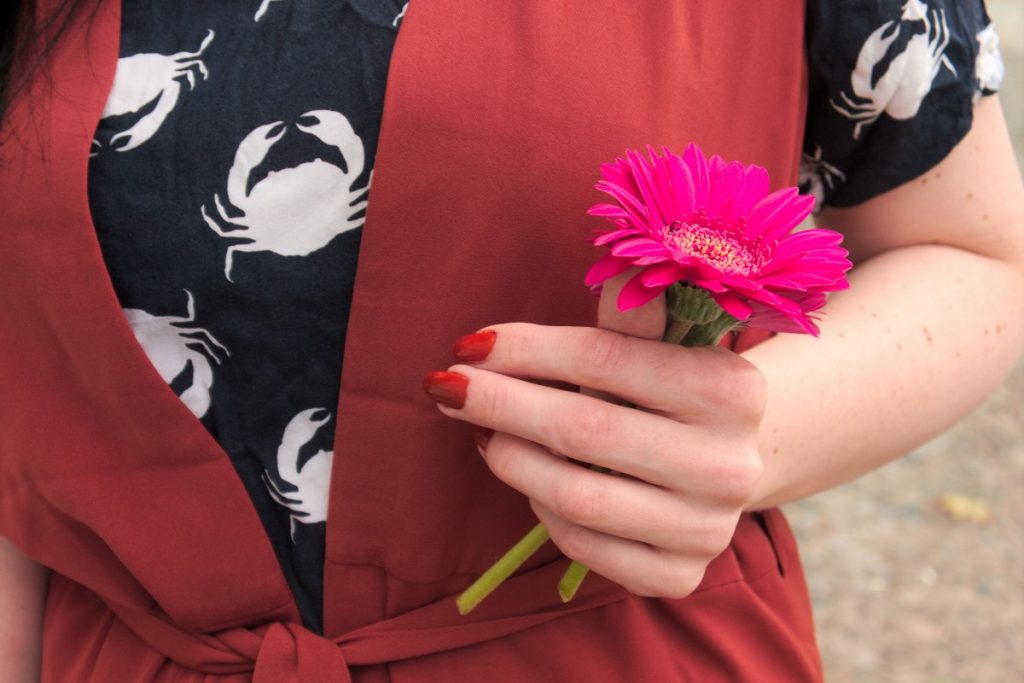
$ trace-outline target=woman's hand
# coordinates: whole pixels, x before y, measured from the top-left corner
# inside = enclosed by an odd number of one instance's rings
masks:
[[[729,545],[741,512],[756,491],[762,468],[756,440],[765,402],[765,385],[759,370],[738,355],[718,348],[688,349],[605,329],[557,327],[512,323],[493,326],[460,342],[463,358],[479,358],[476,363],[452,366],[447,373],[434,373],[431,392],[445,414],[495,432],[481,439],[483,456],[496,476],[529,497],[532,508],[564,554],[641,596],[681,598],[698,587],[708,563]],[[664,327],[663,305],[657,301],[630,316],[608,310],[613,291],[607,291],[602,302],[602,324],[620,329],[633,325],[646,336]],[[638,410],[588,395],[540,385],[520,378],[563,381],[620,398],[638,406]],[[608,468],[625,476],[609,476],[569,462],[555,453]]]

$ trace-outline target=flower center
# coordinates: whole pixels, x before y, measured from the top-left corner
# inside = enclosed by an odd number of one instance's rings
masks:
[[[689,217],[687,221],[676,221],[663,228],[665,244],[680,256],[687,256],[699,258],[724,273],[748,275],[763,263],[763,259],[755,243],[742,239],[743,219],[737,225],[726,226],[720,217],[708,218],[701,209]]]

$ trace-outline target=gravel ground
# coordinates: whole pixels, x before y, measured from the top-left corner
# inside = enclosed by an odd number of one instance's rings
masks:
[[[1006,683],[1024,681],[1024,485],[1024,361],[998,391],[969,418],[909,456],[851,484],[788,507],[787,513],[800,541],[816,612],[817,630],[829,683]],[[1024,159],[1024,0],[988,0],[989,11],[1000,33],[1008,71],[1001,96],[1020,161]]]

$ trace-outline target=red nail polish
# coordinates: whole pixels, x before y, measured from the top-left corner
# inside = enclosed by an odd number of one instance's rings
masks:
[[[485,450],[494,432],[494,430],[488,428],[477,426],[473,426],[472,430],[474,442],[480,451]]]
[[[436,401],[451,408],[461,409],[465,403],[469,379],[466,376],[457,373],[442,371],[438,371],[427,374],[423,381],[423,390]]]
[[[496,339],[496,332],[491,329],[463,336],[457,340],[453,349],[454,355],[463,362],[480,362],[486,359],[492,350]]]

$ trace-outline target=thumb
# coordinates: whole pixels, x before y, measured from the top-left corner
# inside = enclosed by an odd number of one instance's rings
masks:
[[[597,327],[627,335],[646,339],[661,340],[665,331],[667,312],[664,296],[660,296],[641,306],[624,312],[619,310],[617,303],[618,296],[625,284],[640,271],[637,267],[604,282],[599,301]],[[580,387],[581,393],[623,405],[623,400],[611,394],[586,387]]]
[[[646,304],[624,312],[619,310],[617,303],[618,296],[625,284],[639,272],[639,268],[633,268],[607,281],[603,285],[598,306],[598,327],[628,335],[648,339],[660,340],[664,335],[667,317],[667,311],[664,296],[659,296]]]

